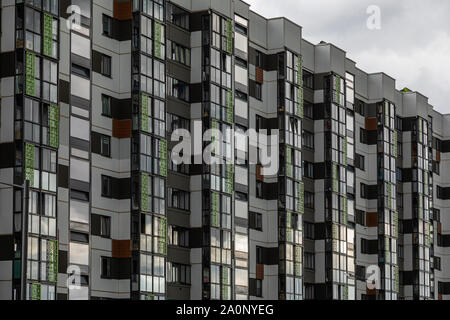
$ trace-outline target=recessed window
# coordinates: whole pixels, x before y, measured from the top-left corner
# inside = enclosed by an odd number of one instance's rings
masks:
[[[261,68],[262,68],[262,54],[261,52],[256,50],[255,53],[255,66]]]
[[[112,59],[111,57],[106,55],[102,55],[101,58],[101,74],[107,77],[111,77],[112,74],[111,69]]]
[[[253,212],[249,212],[249,228],[252,229],[259,231],[262,231],[262,214]]]
[[[112,116],[111,105],[111,97],[110,97],[106,95],[102,94],[102,115],[107,117],[111,117]]]
[[[314,149],[314,134],[305,130],[303,132],[303,146],[312,149]]]
[[[111,218],[107,216],[100,216],[100,236],[106,238],[110,238],[111,234]]]
[[[255,98],[259,100],[262,100],[262,85],[259,83],[255,83]]]
[[[102,175],[101,179],[101,183],[102,197],[108,198],[112,198],[112,181],[111,177]]]
[[[101,149],[101,155],[105,157],[110,157],[111,155],[111,137],[103,135],[101,137],[101,145],[100,143]]]
[[[314,193],[309,192],[305,191],[304,196],[304,205],[305,207],[310,209],[314,209]]]
[[[101,260],[101,278],[105,279],[109,279],[112,278],[111,266],[112,264],[112,258],[108,257],[102,257]]]
[[[112,37],[112,21],[113,21],[111,17],[104,14],[103,15],[103,35],[108,37]]]

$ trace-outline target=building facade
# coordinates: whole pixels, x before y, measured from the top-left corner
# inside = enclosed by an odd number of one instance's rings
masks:
[[[42,300],[128,299],[297,300],[405,300],[450,299],[450,147],[450,116],[436,112],[423,94],[406,89],[396,90],[396,80],[383,73],[369,74],[359,69],[343,50],[325,42],[315,45],[302,38],[302,27],[284,18],[267,19],[250,10],[249,5],[239,0],[1,0],[0,178],[0,299]],[[177,128],[192,132],[191,164],[173,162],[178,142],[172,137]],[[257,142],[276,149],[279,166],[276,174],[264,174],[267,163],[251,146]],[[210,128],[230,133],[209,137],[221,150],[211,150],[225,164],[203,162],[203,150],[209,146],[202,135]],[[277,132],[277,143],[246,134],[250,128],[260,132]]]

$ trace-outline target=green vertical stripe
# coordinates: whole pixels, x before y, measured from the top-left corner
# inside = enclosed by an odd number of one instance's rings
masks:
[[[32,300],[41,300],[41,284],[39,283],[34,283],[30,286],[32,286]]]
[[[333,182],[332,180],[333,184],[333,192],[338,192],[339,190],[338,172],[338,168],[337,164],[333,163],[332,166],[332,173],[333,177],[332,178]]]
[[[298,59],[298,69],[297,80],[297,84],[302,87],[303,85],[303,72],[302,68],[303,68],[302,60],[302,56],[299,56]]]
[[[57,282],[58,272],[58,241],[56,240],[49,240],[48,243],[47,257],[48,265],[48,280],[51,282]]]
[[[292,151],[291,147],[287,145],[286,148],[286,176],[291,178],[293,177],[292,160]]]
[[[335,77],[336,95],[336,103],[339,104],[340,104],[340,96],[341,92],[340,94],[341,88],[341,79],[340,77],[336,75]]]
[[[161,46],[162,38],[162,26],[159,22],[155,21],[155,25],[154,44],[155,56],[161,59],[162,57],[162,44]]]
[[[226,47],[227,45],[226,51],[230,54],[232,54],[233,48],[233,44],[232,39],[233,29],[232,22],[231,20],[227,20],[226,41]]]
[[[25,74],[26,72],[25,81],[26,85],[25,86],[25,92],[27,95],[34,96],[36,95],[35,76],[35,69],[36,67],[35,56],[33,53],[27,52],[26,55],[26,67]]]
[[[149,211],[148,201],[149,193],[149,175],[145,174],[142,174],[141,177],[141,210],[144,211]]]
[[[50,105],[49,114],[49,143],[51,147],[58,148],[59,146],[59,110],[58,106],[54,105]]]
[[[167,141],[165,140],[160,140],[159,148],[160,156],[160,175],[164,177],[167,177]]]
[[[149,107],[149,98],[147,94],[142,94],[142,99],[141,104],[142,112],[141,126],[141,130],[145,132],[150,133],[148,120],[150,108]]]
[[[298,89],[298,103],[297,116],[301,118],[305,117],[304,116],[304,91],[302,87],[301,87],[299,88]]]
[[[50,14],[44,13],[43,28],[43,54],[47,56],[52,57],[53,55],[53,24],[53,18]]]
[[[25,179],[29,181],[30,182],[30,186],[34,187],[34,173],[35,153],[35,146],[32,144],[26,143],[25,146]]]
[[[233,92],[230,90],[228,90],[227,93],[227,122],[232,124],[234,121],[234,105]]]
[[[233,193],[234,189],[234,168],[232,164],[227,164],[226,167],[227,172],[226,173],[226,188],[225,192],[231,194]]]
[[[220,215],[220,196],[218,193],[214,192],[212,192],[211,197],[211,226],[216,227],[220,227],[220,221],[219,219]]]
[[[163,219],[160,219],[159,231],[160,239],[159,237],[158,249],[159,253],[165,255],[167,252],[167,243],[166,239],[167,235],[167,221],[165,218],[161,218]]]

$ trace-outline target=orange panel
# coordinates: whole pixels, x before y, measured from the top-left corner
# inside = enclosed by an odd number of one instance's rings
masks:
[[[441,152],[440,151],[436,151],[436,160],[439,164],[441,161]]]
[[[263,84],[264,80],[264,73],[262,68],[258,67],[256,67],[256,74],[255,79],[256,77],[256,82],[260,84]]]
[[[372,289],[366,288],[366,294],[369,295],[376,295],[376,289],[370,290]]]
[[[262,264],[257,264],[256,269],[256,279],[259,280],[263,280],[264,278],[264,265]]]
[[[378,227],[378,212],[367,212],[366,215],[366,226],[369,227]]]
[[[366,118],[365,122],[366,126],[366,130],[371,131],[377,130],[377,126],[378,126],[377,122],[377,118]]]
[[[261,173],[262,169],[262,165],[257,165],[256,168],[256,177],[257,181],[264,181],[264,179]]]
[[[131,258],[131,241],[129,240],[112,240],[112,257],[115,258]]]
[[[132,127],[132,120],[119,120],[113,119],[113,137],[120,138],[129,138],[131,137]]]
[[[115,19],[122,20],[127,20],[132,19],[132,1],[128,0],[114,0],[114,4],[113,13]]]

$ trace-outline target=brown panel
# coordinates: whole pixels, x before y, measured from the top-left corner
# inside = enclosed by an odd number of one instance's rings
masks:
[[[366,294],[369,295],[376,295],[376,289],[372,289],[374,290],[367,288],[366,289]]]
[[[263,84],[264,80],[264,73],[262,68],[258,67],[256,67],[256,82],[260,84]]]
[[[443,298],[442,294],[438,294],[438,300],[443,300]]]
[[[264,278],[264,265],[262,264],[257,264],[256,267],[256,279],[259,280],[263,280]]]
[[[378,227],[378,212],[367,212],[366,215],[366,226],[369,227]]]
[[[366,118],[365,122],[366,130],[371,131],[377,130],[377,118]]]
[[[257,181],[264,181],[264,179],[261,173],[262,171],[262,165],[257,165],[256,168],[256,177]]]
[[[128,0],[114,0],[114,9],[113,7],[114,14],[113,12],[114,18],[115,18],[119,20],[127,20],[132,19],[132,1]]]
[[[112,240],[112,257],[115,258],[131,258],[131,240]]]
[[[437,232],[438,234],[442,234],[442,224],[443,223],[439,222],[437,224]]]
[[[113,119],[113,137],[119,138],[129,138],[131,137],[132,127],[132,120],[121,120]]]
[[[441,161],[441,152],[440,151],[436,151],[436,160],[439,164]]]

